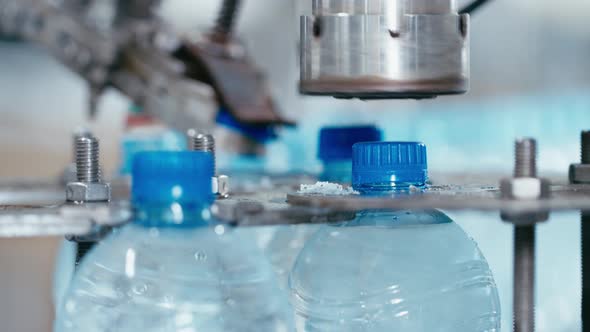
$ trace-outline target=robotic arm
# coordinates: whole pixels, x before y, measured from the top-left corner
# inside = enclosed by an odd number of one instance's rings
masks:
[[[116,0],[112,2],[89,0],[66,0],[57,6],[45,0],[0,0],[0,31],[6,34],[15,35],[46,46],[62,63],[85,79],[90,88],[90,114],[94,115],[98,98],[107,87],[114,87],[143,107],[149,113],[158,117],[172,126],[182,130],[192,127],[208,128],[214,124],[219,104],[223,106],[240,122],[255,125],[286,124],[290,122],[279,115],[267,89],[264,77],[251,63],[244,49],[231,35],[231,28],[238,1],[227,1],[234,6],[225,6],[214,30],[196,40],[179,37],[153,14],[153,9],[160,2],[156,0]],[[92,14],[94,10],[103,12],[102,17]],[[103,15],[110,10],[112,15]]]

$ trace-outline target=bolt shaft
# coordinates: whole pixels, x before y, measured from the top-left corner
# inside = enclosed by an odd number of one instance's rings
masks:
[[[195,130],[189,130],[188,134],[190,139],[189,143],[192,150],[195,151],[208,152],[212,153],[214,160],[214,172],[216,172],[215,157],[216,148],[215,145],[215,140],[213,136],[209,134],[202,133]]]
[[[79,182],[90,183],[99,183],[101,179],[100,178],[99,153],[99,144],[98,139],[90,135],[83,135],[85,136],[76,137],[75,151],[76,157],[76,166],[77,178]]]
[[[536,140],[529,138],[524,138],[516,141],[515,146],[515,163],[514,176],[518,178],[521,177],[537,177],[536,160]]]
[[[530,226],[516,226],[514,230],[514,292],[513,296],[514,318],[514,332],[533,332],[535,328],[534,322],[535,318],[534,310],[535,276],[535,225]]]
[[[75,162],[77,154],[77,140],[83,137],[92,137],[93,135],[87,128],[81,127],[75,130],[72,137],[73,139],[73,161]]]
[[[590,242],[590,213],[586,212],[582,212],[581,221],[581,263],[582,295],[581,299],[582,331],[587,331],[590,326],[590,273],[586,271],[590,265],[590,253],[588,253],[588,249]]]
[[[214,31],[222,35],[226,36],[231,34],[233,30],[238,14],[242,0],[224,0],[221,7],[214,29]]]
[[[590,164],[590,131],[582,131],[581,136],[581,163],[584,164]]]

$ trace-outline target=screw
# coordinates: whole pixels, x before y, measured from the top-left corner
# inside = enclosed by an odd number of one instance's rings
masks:
[[[581,163],[584,164],[590,164],[590,131],[582,131],[581,136]]]
[[[220,11],[218,15],[214,29],[215,32],[222,36],[228,36],[232,33],[240,6],[242,2],[241,0],[224,0]]]
[[[78,181],[84,183],[100,183],[99,151],[99,144],[98,139],[89,134],[76,137],[75,151],[76,165],[76,172]]]
[[[215,156],[216,153],[215,140],[212,135],[201,132],[191,128],[187,133],[189,138],[189,146],[193,151],[210,152],[213,157],[213,164],[214,176],[212,180],[212,185],[213,191],[219,198],[225,198],[229,196],[229,178],[224,175],[217,175]]]
[[[581,276],[582,284],[581,286],[582,290],[581,303],[582,325],[582,331],[585,331],[584,327],[588,327],[590,323],[590,272],[584,271],[590,267],[590,254],[588,248],[590,241],[590,213],[582,211],[581,216]]]
[[[569,179],[571,184],[590,184],[590,131],[581,131],[581,162],[576,164],[571,164],[569,170]]]
[[[91,137],[93,136],[89,129],[88,129],[84,127],[79,127],[74,131],[72,136],[73,140],[73,161],[75,162],[77,154],[77,150],[76,148],[78,139],[85,137]]]
[[[536,140],[529,138],[524,138],[516,141],[515,146],[515,162],[514,177],[518,178],[525,177],[537,177],[536,160]]]
[[[535,234],[536,230],[534,225],[530,226],[517,226],[514,230],[514,292],[513,296],[514,316],[513,328],[515,332],[533,332],[535,328],[534,323],[534,298],[535,266]]]
[[[513,328],[515,332],[533,332],[535,328],[534,324],[535,270],[535,240],[536,226],[534,225],[515,225],[514,230],[514,267],[513,312]],[[515,159],[514,178],[537,178],[537,173],[536,163],[537,151],[536,140],[531,138],[522,138],[515,141]]]
[[[582,295],[581,299],[582,327],[584,331],[584,327],[590,319],[590,274],[586,270],[590,265],[590,256],[587,252],[588,243],[590,243],[590,227],[588,226],[590,222],[590,213],[587,211],[582,211],[581,224],[581,263]],[[590,131],[582,131],[581,136],[581,164],[586,165],[590,164]]]
[[[212,135],[203,133],[198,131],[194,129],[189,129],[188,134],[190,140],[189,145],[193,151],[209,152],[213,155],[214,161],[214,174],[216,174],[215,151],[215,140]]]

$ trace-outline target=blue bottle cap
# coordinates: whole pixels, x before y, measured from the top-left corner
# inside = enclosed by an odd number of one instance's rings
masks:
[[[217,124],[231,129],[259,143],[267,143],[276,140],[278,137],[275,126],[267,125],[245,124],[239,121],[226,110],[222,108],[218,113],[216,119]]]
[[[325,127],[320,131],[319,140],[319,151],[318,155],[319,159],[325,162],[344,161],[352,159],[352,147],[356,142],[379,141],[382,139],[382,133],[376,126],[348,126],[346,127]]]
[[[140,152],[134,157],[132,176],[132,202],[134,206],[143,205],[156,205],[176,203],[198,205],[209,205],[215,200],[212,191],[212,178],[214,174],[214,164],[212,154],[207,152],[182,151],[172,152],[159,152]]]
[[[358,143],[353,146],[353,177],[352,181],[354,189],[360,192],[368,192],[389,191],[403,189],[412,186],[421,187],[425,185],[427,180],[427,156],[426,147],[423,143],[415,142],[369,142],[365,143]]]

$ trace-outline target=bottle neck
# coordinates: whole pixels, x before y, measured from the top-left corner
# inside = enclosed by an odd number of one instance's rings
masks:
[[[426,188],[426,184],[419,184],[414,182],[408,183],[393,183],[390,182],[381,184],[359,185],[355,185],[354,188],[356,191],[360,192],[362,196],[373,197],[402,197],[410,195],[422,194]]]
[[[210,205],[201,203],[183,203],[173,202],[165,204],[138,204],[133,209],[133,222],[134,224],[146,227],[171,228],[192,228],[207,227],[211,225],[214,221],[211,214]]]
[[[406,169],[386,170],[362,169],[353,170],[353,183],[354,189],[362,193],[368,193],[380,195],[387,195],[401,193],[421,192],[427,184],[427,173],[426,169],[417,170],[412,168]]]
[[[366,226],[387,228],[413,226],[445,224],[454,222],[441,211],[433,209],[410,210],[402,209],[372,209],[358,212],[355,220],[343,223],[342,225],[348,227],[353,227]],[[360,192],[362,196],[368,197],[401,198],[411,195],[419,195],[423,193],[426,188],[425,184],[420,184],[415,182],[409,183],[398,183],[388,182],[383,184],[357,185],[353,188]]]

